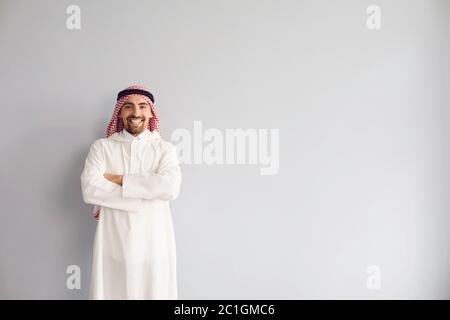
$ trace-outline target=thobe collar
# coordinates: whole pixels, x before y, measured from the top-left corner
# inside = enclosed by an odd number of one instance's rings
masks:
[[[134,136],[127,131],[128,130],[123,129],[121,132],[122,137],[127,141],[131,141],[135,139],[140,140],[145,140],[151,133],[148,129],[147,127],[145,130],[136,136]]]
[[[112,140],[124,142],[139,141],[151,140],[160,138],[160,134],[157,130],[151,131],[147,128],[144,131],[137,136],[136,137],[134,136],[124,129],[123,128],[121,132],[116,132],[109,137],[109,139],[113,139]]]

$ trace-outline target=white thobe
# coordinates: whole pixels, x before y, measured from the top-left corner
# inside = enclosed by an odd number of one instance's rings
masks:
[[[93,258],[89,299],[177,299],[176,250],[174,232],[169,202],[178,197],[182,178],[175,146],[171,143],[162,139],[156,130],[152,132],[147,129],[135,137],[125,130],[115,133],[108,138],[98,139],[91,146],[81,177],[81,183],[83,198],[86,203],[100,206],[100,215],[96,230],[93,252]],[[122,187],[104,178],[103,173],[122,174],[123,178]]]

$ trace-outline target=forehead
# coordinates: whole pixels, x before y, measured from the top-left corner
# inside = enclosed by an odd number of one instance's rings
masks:
[[[144,96],[137,94],[133,94],[128,96],[127,97],[124,103],[125,104],[129,103],[134,104],[146,103],[148,104],[144,97]]]

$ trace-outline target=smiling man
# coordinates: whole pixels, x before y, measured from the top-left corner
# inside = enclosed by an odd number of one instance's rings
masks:
[[[159,121],[154,104],[153,94],[144,86],[131,86],[119,92],[112,118],[107,128],[106,138],[98,139],[91,145],[81,177],[82,196],[85,202],[94,205],[94,217],[98,221],[94,243],[92,273],[90,289],[90,299],[177,299],[176,250],[173,226],[169,202],[178,198],[182,178],[175,146],[171,143],[162,139],[159,133]]]

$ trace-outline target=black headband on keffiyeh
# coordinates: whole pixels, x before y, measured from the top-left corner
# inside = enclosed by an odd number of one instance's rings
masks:
[[[133,94],[138,94],[146,96],[154,103],[154,99],[153,95],[149,91],[141,89],[126,89],[124,90],[123,90],[118,93],[117,100],[118,100],[124,96],[130,95]]]

